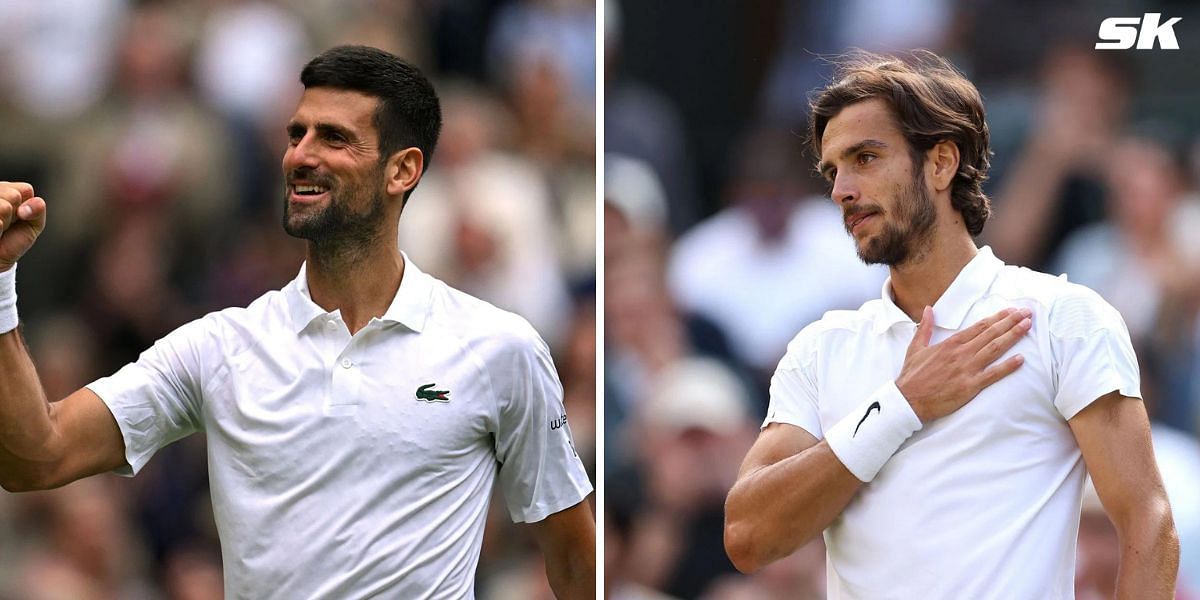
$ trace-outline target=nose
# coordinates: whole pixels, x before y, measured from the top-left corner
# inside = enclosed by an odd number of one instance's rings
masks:
[[[298,141],[289,145],[283,157],[283,168],[285,173],[302,168],[314,169],[319,166],[319,158],[314,143],[312,134],[307,134]]]
[[[838,172],[834,179],[831,193],[831,197],[835,203],[841,206],[849,202],[854,202],[858,200],[860,196],[859,190],[856,182],[853,177],[849,174]]]

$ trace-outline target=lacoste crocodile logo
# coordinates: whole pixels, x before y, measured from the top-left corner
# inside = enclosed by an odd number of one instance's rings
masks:
[[[869,405],[864,415],[857,425],[853,434],[852,437],[855,437],[859,428],[870,414],[873,409],[877,412],[881,412],[881,408],[880,403],[876,401]]]
[[[440,390],[432,389],[437,384],[431,383],[420,386],[416,391],[416,399],[420,401],[431,402],[436,402],[449,403],[449,390]]]

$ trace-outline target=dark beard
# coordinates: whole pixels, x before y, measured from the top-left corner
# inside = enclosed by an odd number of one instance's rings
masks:
[[[320,212],[294,221],[290,212],[291,206],[285,189],[283,225],[285,231],[291,236],[311,241],[317,249],[328,253],[343,254],[347,253],[356,254],[373,244],[384,231],[386,200],[381,189],[369,190],[356,187],[344,191],[331,189],[329,204]],[[353,212],[350,207],[363,204],[360,199],[365,196],[369,198],[364,212]],[[346,193],[351,198],[343,198],[340,193]]]
[[[883,264],[890,267],[901,265],[920,253],[931,237],[936,221],[936,209],[925,188],[923,172],[918,171],[917,176],[913,178],[910,185],[901,192],[897,199],[894,218],[886,219],[879,234],[868,240],[866,244],[857,246],[858,257],[866,264]]]

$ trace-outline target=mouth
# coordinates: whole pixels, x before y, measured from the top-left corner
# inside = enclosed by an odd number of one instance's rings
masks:
[[[857,234],[858,230],[861,226],[874,218],[878,213],[871,211],[864,211],[845,217],[845,228],[853,235]]]
[[[330,187],[323,185],[308,183],[293,182],[288,185],[289,197],[289,201],[299,203],[313,203],[325,199],[329,193]]]

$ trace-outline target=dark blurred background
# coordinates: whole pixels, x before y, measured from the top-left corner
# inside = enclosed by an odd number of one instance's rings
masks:
[[[605,367],[606,577],[611,598],[823,598],[825,585],[824,552],[820,539],[750,578],[736,573],[722,551],[723,500],[766,412],[768,381],[792,336],[829,309],[855,308],[879,294],[887,269],[862,266],[804,146],[808,95],[832,75],[827,58],[855,47],[890,53],[925,47],[950,58],[984,95],[995,156],[987,188],[995,211],[980,240],[1007,262],[1069,277],[1098,291],[1123,314],[1137,351],[1156,450],[1183,545],[1179,598],[1200,597],[1200,194],[1200,72],[1200,6],[1184,1],[881,0],[807,1],[605,0],[604,42],[605,254]],[[1078,598],[1111,598],[1117,558],[1115,535],[1092,490],[1083,508],[1076,573]],[[1181,50],[1096,51],[1099,23],[1108,16],[1140,17],[1149,11],[1183,19],[1173,27]]]
[[[336,43],[363,43],[390,50],[413,61],[433,79],[444,103],[445,131],[432,167],[411,199],[401,223],[401,246],[424,271],[528,318],[548,341],[561,374],[576,445],[594,474],[596,377],[595,252],[596,197],[595,156],[596,9],[592,0],[18,0],[0,3],[0,179],[31,182],[49,204],[48,228],[21,264],[18,287],[24,331],[48,394],[54,400],[116,370],[173,328],[213,310],[244,304],[294,278],[303,259],[303,243],[283,234],[280,162],[286,143],[284,127],[300,95],[299,70],[307,60]],[[220,555],[209,502],[203,437],[198,434],[166,448],[132,481],[106,474],[53,492],[19,495],[0,493],[0,599],[205,599],[221,597]],[[549,598],[539,556],[526,529],[512,525],[498,501],[485,536],[477,589],[481,598]]]

